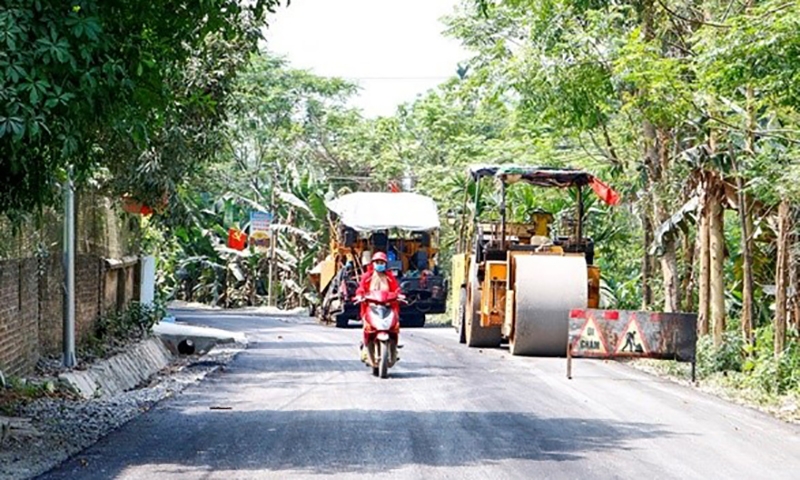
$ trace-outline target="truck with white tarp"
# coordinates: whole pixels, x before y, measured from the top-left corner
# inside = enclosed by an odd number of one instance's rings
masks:
[[[346,327],[351,320],[358,321],[359,308],[354,299],[360,278],[366,271],[375,252],[385,252],[389,260],[388,268],[394,273],[409,303],[401,306],[401,326],[424,326],[426,315],[444,313],[446,309],[447,286],[436,260],[438,252],[437,243],[440,224],[437,206],[431,198],[420,194],[405,192],[356,192],[339,197],[326,203],[331,216],[331,239],[328,254],[310,273],[310,279],[318,291],[319,302],[311,310],[322,323],[335,323],[337,327]]]

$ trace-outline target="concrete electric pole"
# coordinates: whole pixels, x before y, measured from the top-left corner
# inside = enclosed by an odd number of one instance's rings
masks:
[[[63,354],[62,361],[64,366],[70,368],[76,365],[75,342],[75,214],[74,187],[72,182],[70,169],[67,174],[67,178],[64,184],[64,217],[63,250],[64,288],[63,307]]]

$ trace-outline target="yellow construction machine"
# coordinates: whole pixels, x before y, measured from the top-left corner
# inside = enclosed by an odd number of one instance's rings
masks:
[[[581,170],[514,166],[476,166],[468,170],[475,187],[473,200],[466,192],[460,228],[460,241],[452,260],[451,297],[452,322],[462,341],[472,347],[497,347],[506,339],[512,355],[561,356],[566,352],[569,311],[578,308],[599,308],[600,270],[594,263],[594,243],[583,232],[584,208],[581,191],[588,186],[605,202],[614,205],[620,200],[618,194],[590,174]],[[533,187],[577,188],[577,206],[573,222],[565,222],[571,230],[562,236],[553,235],[551,231],[554,215],[541,210],[529,212],[529,220],[523,224],[507,222],[507,187],[521,182]],[[499,220],[485,221],[479,211],[481,186],[485,179],[495,179],[500,189]]]
[[[388,268],[394,273],[407,300],[400,308],[400,321],[402,327],[423,327],[428,314],[445,313],[447,300],[447,283],[437,264],[439,219],[437,207],[432,198],[409,192],[357,192],[343,196],[326,203],[332,215],[330,248],[328,254],[310,273],[310,280],[317,290],[320,302],[312,308],[312,314],[323,323],[335,323],[338,328],[346,328],[351,320],[359,321],[359,306],[355,301],[355,294],[362,274],[366,271],[374,252],[385,252],[389,260]]]

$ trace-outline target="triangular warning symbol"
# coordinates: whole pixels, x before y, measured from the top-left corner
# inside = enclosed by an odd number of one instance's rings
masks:
[[[590,316],[583,328],[579,337],[575,339],[574,349],[587,354],[600,355],[608,355],[608,350],[602,332],[598,329],[594,319]]]
[[[616,355],[647,355],[649,351],[645,338],[642,334],[641,328],[637,320],[635,315],[631,315],[631,318],[622,335],[619,340],[616,350]]]

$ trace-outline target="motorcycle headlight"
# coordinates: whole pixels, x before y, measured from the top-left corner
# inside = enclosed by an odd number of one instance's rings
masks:
[[[393,317],[393,313],[391,309],[384,305],[370,305],[370,311],[371,319],[374,327],[379,330],[387,330],[391,328]]]

